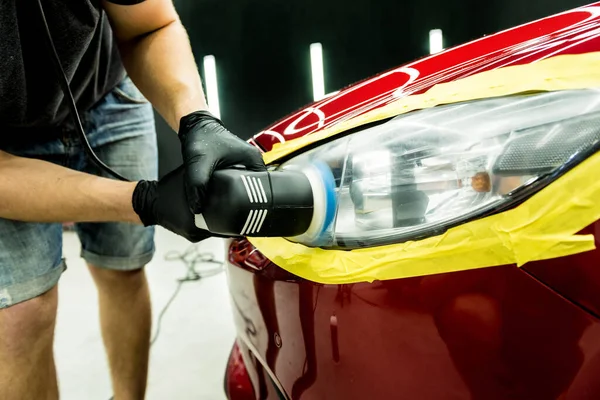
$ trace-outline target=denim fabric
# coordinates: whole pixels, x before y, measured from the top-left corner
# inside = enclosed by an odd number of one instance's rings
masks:
[[[154,180],[158,178],[158,160],[156,135],[152,107],[129,79],[125,79],[89,111],[81,114],[82,122],[90,144],[99,158],[113,169],[130,180]],[[29,223],[0,219],[0,308],[4,308],[41,295],[55,286],[66,267],[62,254],[62,224]],[[81,255],[88,263],[97,267],[118,270],[132,270],[141,268],[152,259],[154,252],[154,228],[125,223],[82,223],[74,225],[81,243]],[[18,156],[41,159],[73,169],[97,175],[109,176],[96,167],[86,155],[81,142],[73,128],[63,128],[61,137],[33,145],[22,144],[2,147],[2,150]]]

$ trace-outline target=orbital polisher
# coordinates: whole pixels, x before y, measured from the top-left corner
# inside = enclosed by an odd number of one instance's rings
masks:
[[[207,189],[207,194],[202,213],[195,216],[196,226],[216,234],[234,237],[284,237],[292,241],[315,244],[325,235],[334,218],[336,210],[336,187],[333,173],[327,164],[317,162],[300,166],[295,166],[279,171],[256,172],[240,169],[230,169],[218,170],[213,173]]]
[[[196,227],[224,236],[284,237],[305,243],[316,243],[326,232],[334,217],[336,209],[335,183],[332,171],[325,163],[315,163],[292,169],[280,171],[253,172],[240,169],[217,170],[213,173],[207,189],[208,194],[203,209],[203,213],[195,216]],[[53,42],[41,2],[37,1],[45,33],[45,43],[53,56],[52,61],[71,114],[75,120],[75,126],[88,156],[99,169],[122,181],[131,181],[106,165],[97,157],[88,140],[66,75]]]

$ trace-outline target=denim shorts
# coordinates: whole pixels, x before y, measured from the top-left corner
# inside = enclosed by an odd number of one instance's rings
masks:
[[[157,140],[152,107],[127,76],[90,110],[80,114],[89,143],[101,161],[130,180],[156,180],[158,176],[158,163]],[[40,296],[55,286],[66,267],[62,252],[63,223],[30,223],[0,219],[0,309]],[[152,259],[154,252],[154,228],[126,223],[77,223],[74,228],[81,242],[81,256],[87,263],[97,267],[115,270],[134,270],[142,268]],[[17,156],[41,159],[83,172],[109,177],[88,158],[72,124],[66,124],[52,140],[38,141],[33,144],[20,144],[0,147],[5,151]]]

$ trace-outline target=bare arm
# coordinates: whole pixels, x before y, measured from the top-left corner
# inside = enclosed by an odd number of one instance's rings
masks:
[[[179,121],[181,117],[197,110],[206,110],[207,106],[201,83],[200,77],[185,28],[182,25],[171,0],[147,0],[139,4],[123,6],[104,1],[103,6],[106,11],[119,44],[123,61],[128,74],[139,89],[175,131],[179,131]]]
[[[32,222],[96,222],[113,221],[141,223],[132,206],[132,194],[136,183],[122,182],[99,177],[71,170],[45,161],[16,157],[0,151],[0,218]]]
[[[181,184],[185,184],[187,205],[196,213],[201,211],[213,170],[241,165],[253,171],[265,171],[266,167],[259,150],[227,130],[220,121],[208,112],[200,77],[187,34],[174,7],[172,0],[146,0],[134,5],[117,5],[115,0],[103,0],[103,4],[120,47],[120,52],[127,72],[136,85],[168,123],[179,135],[185,171]]]

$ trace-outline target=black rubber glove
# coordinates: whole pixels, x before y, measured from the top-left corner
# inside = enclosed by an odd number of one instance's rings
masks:
[[[133,209],[138,215],[145,226],[159,225],[195,243],[214,235],[195,226],[195,217],[191,212],[188,205],[184,181],[184,167],[181,166],[158,181],[139,181],[135,189],[132,198]]]
[[[182,118],[180,122],[179,136],[181,143],[181,147],[185,168],[186,190],[189,208],[193,213],[198,214],[202,212],[202,205],[206,192],[206,188],[214,170],[241,166],[253,171],[262,171],[266,169],[262,156],[259,150],[230,132],[224,127],[221,121],[206,111],[197,111]]]

